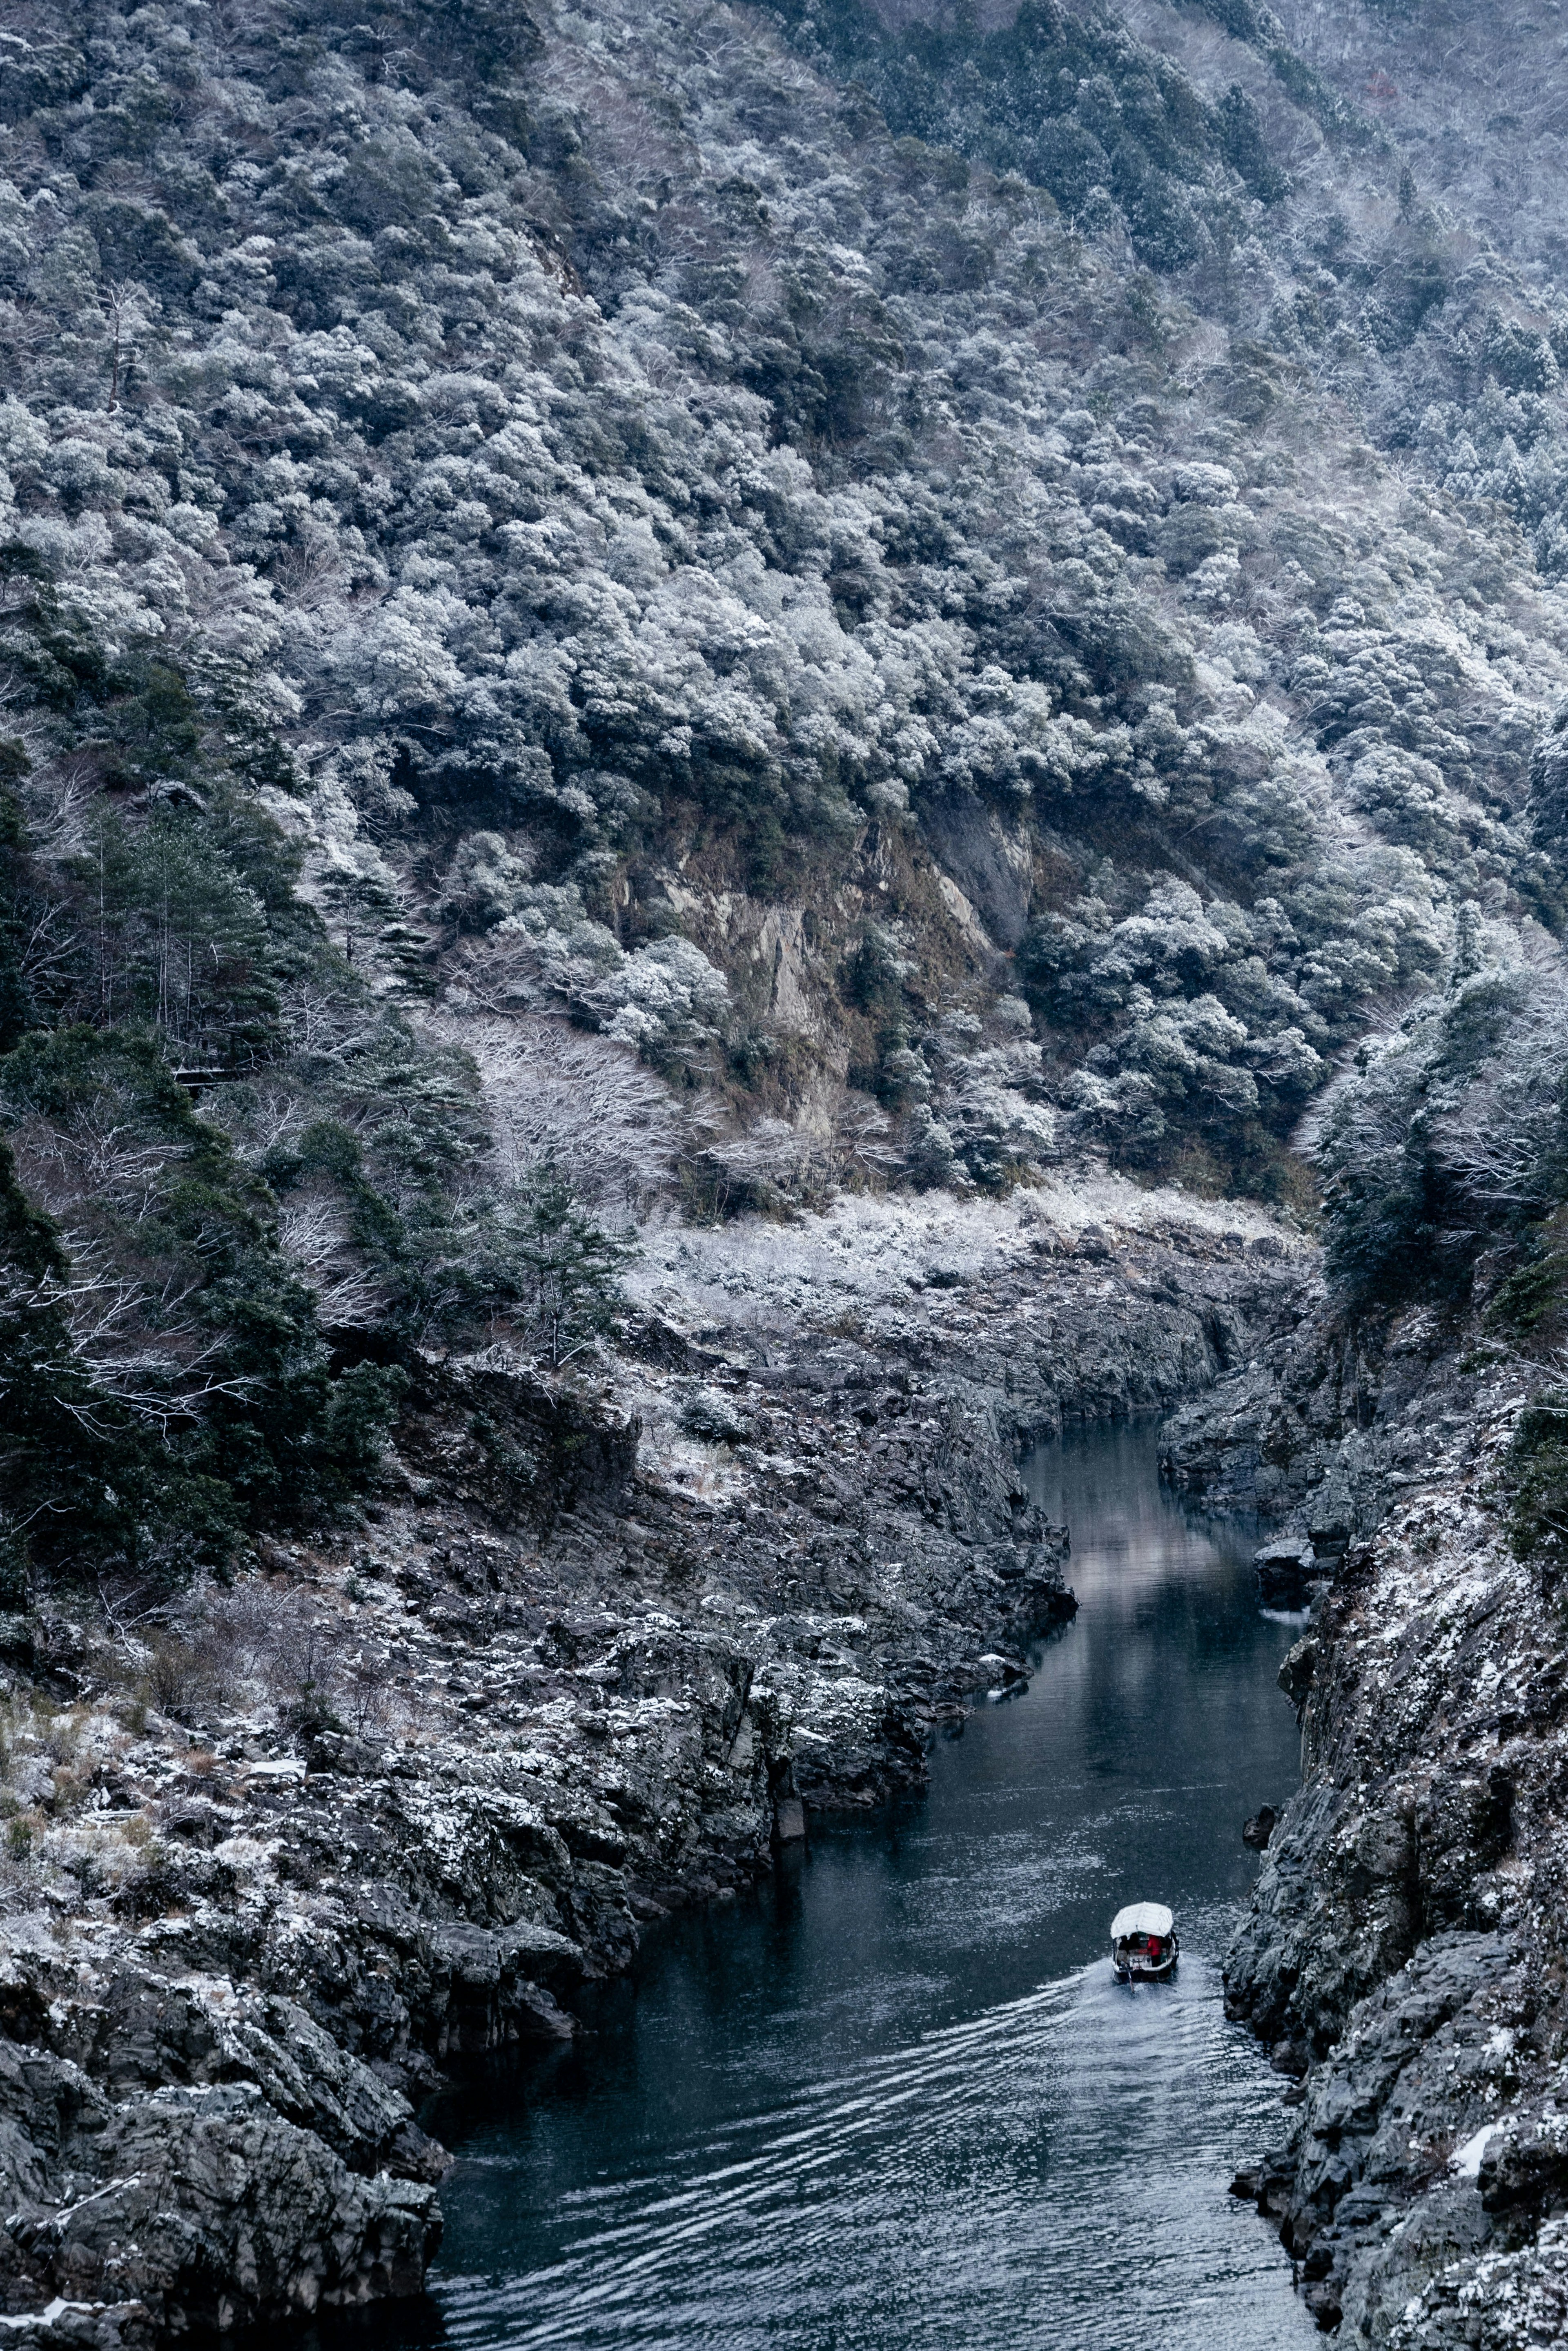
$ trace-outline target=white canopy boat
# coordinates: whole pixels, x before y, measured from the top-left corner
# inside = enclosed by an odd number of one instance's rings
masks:
[[[1172,1911],[1156,1903],[1138,1903],[1123,1907],[1113,1919],[1111,1928],[1113,1966],[1120,1981],[1161,1980],[1171,1975],[1179,1956],[1179,1939],[1176,1932]]]

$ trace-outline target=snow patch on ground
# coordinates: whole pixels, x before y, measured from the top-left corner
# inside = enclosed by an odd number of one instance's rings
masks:
[[[670,1309],[684,1303],[727,1324],[763,1319],[780,1311],[812,1319],[923,1290],[963,1288],[1012,1270],[1028,1257],[1100,1241],[1113,1253],[1124,1239],[1168,1239],[1189,1245],[1271,1243],[1288,1256],[1306,1251],[1310,1244],[1256,1206],[1203,1199],[1171,1186],[1146,1188],[1111,1175],[1090,1175],[1017,1190],[1003,1199],[960,1201],[945,1190],[918,1195],[842,1195],[825,1212],[783,1222],[750,1216],[714,1228],[688,1226],[671,1216],[652,1218],[643,1229],[643,1254],[625,1276],[625,1290],[639,1303]]]
[[[1500,2126],[1490,2124],[1483,2126],[1454,2154],[1451,2159],[1451,2168],[1461,2177],[1472,2179],[1478,2179],[1481,2164],[1490,2140],[1496,2136]]]

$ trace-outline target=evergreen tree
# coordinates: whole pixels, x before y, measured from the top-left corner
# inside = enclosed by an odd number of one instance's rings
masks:
[[[613,1237],[583,1210],[554,1160],[547,1157],[531,1173],[523,1188],[522,1210],[515,1228],[517,1257],[526,1272],[528,1317],[554,1370],[611,1326],[620,1298],[616,1272],[635,1252],[631,1233]]]

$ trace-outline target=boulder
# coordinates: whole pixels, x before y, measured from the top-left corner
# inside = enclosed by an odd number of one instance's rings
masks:
[[[1279,1686],[1294,1705],[1301,1706],[1313,1679],[1319,1654],[1319,1643],[1310,1635],[1296,1641],[1281,1663],[1278,1675]]]
[[[1260,1600],[1265,1606],[1293,1610],[1306,1606],[1318,1559],[1312,1541],[1304,1536],[1280,1536],[1260,1547],[1254,1554]]]

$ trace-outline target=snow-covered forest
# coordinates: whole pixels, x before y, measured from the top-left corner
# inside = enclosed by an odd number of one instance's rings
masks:
[[[601,1322],[629,1222],[818,1208],[846,1189],[999,1193],[1085,1165],[1316,1215],[1313,1180],[1289,1144],[1309,1113],[1333,1206],[1368,1134],[1388,1182],[1335,1261],[1466,1254],[1549,1218],[1568,1178],[1555,1132],[1567,759],[1552,723],[1568,691],[1568,323],[1550,205],[1532,181],[1507,204],[1362,64],[1416,35],[1385,10],[1274,15],[1247,0],[1030,0],[1017,13],[787,0],[752,6],[499,6],[495,0],[182,0],[130,10],[24,0],[0,36],[0,1099],[9,1566],[61,1552],[177,1565],[353,1491],[396,1405],[405,1351]],[[1492,1125],[1519,1113],[1529,1144],[1499,1154]],[[1453,1114],[1425,1119],[1437,1071]]]

